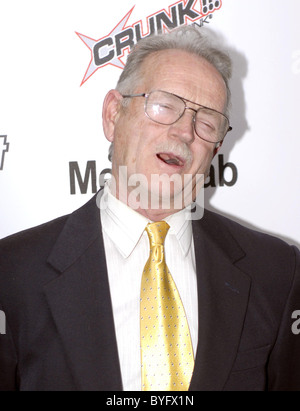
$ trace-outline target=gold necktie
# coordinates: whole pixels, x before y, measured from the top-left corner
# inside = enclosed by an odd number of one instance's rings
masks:
[[[194,357],[188,325],[183,306],[176,286],[165,262],[164,253],[164,241],[170,225],[163,221],[146,225],[146,229],[150,243],[150,255],[143,272],[141,287],[141,298],[140,302],[141,318],[140,326],[141,334],[142,387],[143,391],[188,391],[194,367]]]

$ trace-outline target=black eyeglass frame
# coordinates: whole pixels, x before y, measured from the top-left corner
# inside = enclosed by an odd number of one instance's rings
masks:
[[[230,126],[230,122],[228,117],[224,114],[216,110],[206,106],[199,104],[187,99],[173,93],[162,90],[153,90],[152,92],[146,93],[126,95],[122,95],[123,98],[143,97],[146,99],[144,105],[144,112],[147,117],[152,121],[158,124],[167,125],[172,125],[182,118],[184,114],[187,109],[195,112],[193,119],[194,125],[194,129],[197,136],[203,140],[213,144],[219,144],[223,141],[226,136],[228,132],[232,131],[232,126]],[[166,124],[155,120],[149,116],[146,109],[147,105],[147,100],[153,92],[162,92],[171,95],[180,99],[184,104],[184,109],[182,113],[174,122]],[[197,133],[196,129],[195,124],[196,115],[200,109],[207,109],[217,113],[225,117],[228,122],[228,128],[223,138],[215,142],[210,141],[205,139]],[[186,105],[187,102],[199,106],[198,110],[192,108]]]

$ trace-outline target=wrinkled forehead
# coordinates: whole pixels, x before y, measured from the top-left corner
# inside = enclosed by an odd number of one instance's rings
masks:
[[[141,67],[140,76],[140,80],[135,92],[149,92],[155,90],[164,90],[181,96],[187,99],[217,110],[223,112],[226,106],[227,98],[227,92],[225,83],[221,75],[214,66],[205,59],[194,54],[181,50],[174,50],[172,49],[155,52],[146,57]]]

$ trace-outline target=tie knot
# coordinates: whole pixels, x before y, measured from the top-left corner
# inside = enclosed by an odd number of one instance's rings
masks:
[[[170,227],[165,221],[158,221],[160,222],[150,223],[146,226],[146,231],[147,231],[151,246],[156,245],[163,245],[165,240],[165,238]]]

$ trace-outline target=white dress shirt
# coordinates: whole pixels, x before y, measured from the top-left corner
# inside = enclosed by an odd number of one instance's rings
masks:
[[[149,240],[145,228],[149,220],[126,205],[113,196],[106,184],[100,209],[104,243],[115,327],[120,364],[124,391],[141,391],[140,330],[140,287],[143,270],[149,255]],[[185,213],[189,211],[184,209],[164,219],[170,226],[165,242],[165,250],[166,262],[175,282],[183,303],[188,321],[195,356],[197,348],[198,332],[198,304],[196,270],[191,220],[185,218]]]

